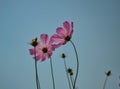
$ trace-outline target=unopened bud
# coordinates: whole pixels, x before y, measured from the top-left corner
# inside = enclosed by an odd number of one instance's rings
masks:
[[[111,74],[111,71],[109,70],[104,73],[108,76],[112,75]]]
[[[32,39],[30,43],[31,45],[35,47],[36,45],[37,47],[38,42],[37,38],[33,39]]]

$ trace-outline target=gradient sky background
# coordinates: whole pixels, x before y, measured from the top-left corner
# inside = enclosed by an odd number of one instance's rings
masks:
[[[80,67],[79,72],[79,76],[77,84],[78,89],[102,89],[103,84],[105,77],[105,70],[112,70],[112,75],[108,79],[107,86],[106,84],[106,89],[120,89],[118,85],[120,82],[119,75],[120,77],[120,0],[50,0],[0,0],[0,59],[0,89],[36,89],[35,76],[34,61],[29,53],[28,49],[30,49],[29,41],[35,37],[39,37],[41,33],[46,33],[50,36],[55,33],[56,28],[63,25],[61,24],[65,21],[74,21],[74,31],[73,35],[72,40],[75,44],[79,55]],[[53,60],[54,72],[56,87],[56,89],[68,89],[68,85],[64,69],[63,61],[61,58],[61,53],[65,53],[67,56],[66,60],[67,62],[67,66],[72,68],[75,72],[75,56],[74,51],[71,44],[67,42],[67,44],[57,49],[52,56]],[[50,70],[50,64],[48,59],[43,62],[38,62],[38,68],[41,85],[42,89],[52,89],[52,84]]]

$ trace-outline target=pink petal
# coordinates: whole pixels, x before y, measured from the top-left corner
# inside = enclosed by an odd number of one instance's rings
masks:
[[[40,37],[43,44],[47,44],[46,43],[48,40],[48,35],[46,34],[41,34],[41,36]]]
[[[37,55],[35,59],[35,60],[39,61],[37,60],[40,60],[41,56],[39,55]]]
[[[59,26],[56,30],[57,34],[62,35],[60,36],[64,37],[68,34],[66,34],[66,30],[60,27]]]
[[[72,29],[69,34],[70,37],[72,37],[73,31]]]
[[[73,33],[73,22],[71,22],[71,24],[68,22],[66,21],[62,24],[64,24],[64,27],[67,31],[67,35],[69,35],[71,37]]]
[[[34,48],[30,49],[29,48],[30,55],[34,55]]]
[[[41,58],[41,61],[45,61],[46,57],[46,55],[44,53]]]
[[[55,34],[51,37],[51,41],[54,42],[64,42],[65,41],[64,38],[56,34]]]
[[[59,47],[63,45],[63,43],[59,43],[57,44],[53,44],[53,50],[54,50]]]
[[[51,50],[49,53],[48,51],[47,57],[50,58],[52,54]]]
[[[63,25],[66,30],[70,30],[70,23],[67,21],[66,20],[63,24]]]
[[[42,48],[43,45],[39,44],[36,46],[36,53],[40,53],[39,52]]]
[[[71,35],[73,32],[73,22],[71,22]]]

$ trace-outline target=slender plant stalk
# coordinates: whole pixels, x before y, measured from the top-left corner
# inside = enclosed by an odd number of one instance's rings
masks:
[[[71,86],[71,85],[68,73],[67,72],[67,68],[65,59],[63,59],[64,61],[64,63],[66,74],[69,85],[69,88],[72,89]]]
[[[72,75],[70,75],[70,78],[72,86],[73,88],[74,84],[73,86],[74,83]]]
[[[36,83],[37,89],[41,89],[40,84],[39,78],[38,75],[37,67],[36,54],[36,49],[34,47],[35,57],[35,67],[36,79]]]
[[[78,75],[79,65],[79,61],[77,51],[75,46],[73,42],[70,40],[71,44],[72,44],[76,55],[77,65],[75,78],[73,86],[73,89],[75,89],[77,79]]]
[[[36,83],[37,89],[39,89],[38,86],[38,81],[37,70],[37,64],[35,59],[35,67],[36,79]]]
[[[107,82],[108,76],[106,76],[103,87],[103,89],[105,89],[106,84]]]
[[[53,84],[53,89],[55,89],[55,84],[53,71],[52,60],[51,56],[50,59],[51,72]]]

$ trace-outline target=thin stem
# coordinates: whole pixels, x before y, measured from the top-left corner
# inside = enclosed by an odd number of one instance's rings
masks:
[[[73,86],[73,89],[75,89],[77,79],[78,75],[79,65],[79,61],[77,51],[75,46],[73,42],[70,40],[71,44],[72,44],[76,55],[77,65],[75,78]]]
[[[36,49],[34,47],[35,57],[35,67],[36,79],[36,83],[37,89],[41,89],[40,84],[39,78],[38,75],[37,67],[36,54]]]
[[[74,83],[72,76],[70,74],[71,84],[72,82],[72,87],[75,86],[73,85]]]
[[[103,87],[103,89],[105,89],[106,84],[107,82],[108,76],[106,76]]]
[[[36,83],[37,89],[39,89],[38,86],[38,81],[37,70],[37,63],[35,59],[35,67],[36,79]]]
[[[55,84],[53,72],[52,59],[50,56],[50,60],[51,72],[53,84],[53,89],[55,89]]]
[[[69,76],[67,72],[67,68],[65,59],[63,59],[64,61],[64,63],[66,74],[69,85],[69,88],[71,89],[71,86]]]

